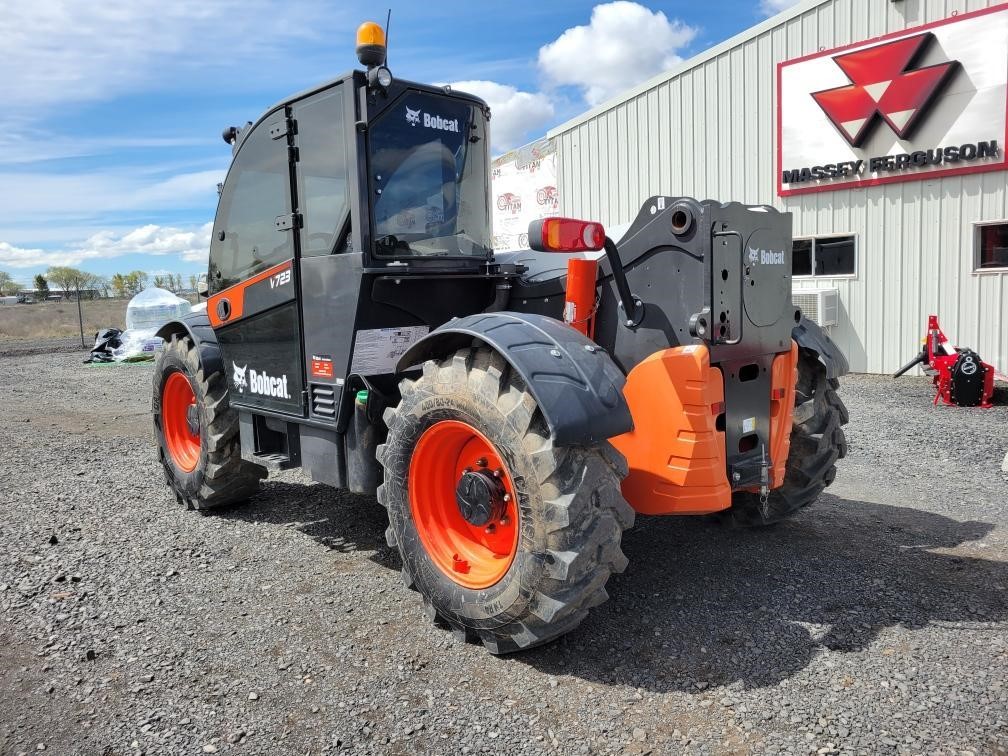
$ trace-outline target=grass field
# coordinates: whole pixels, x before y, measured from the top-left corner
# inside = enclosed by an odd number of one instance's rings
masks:
[[[44,339],[79,336],[78,313],[77,303],[73,301],[61,302],[47,302],[30,305],[23,304],[0,306],[0,339]],[[81,301],[85,339],[88,346],[92,346],[95,332],[106,327],[125,328],[125,316],[128,299],[98,299]]]

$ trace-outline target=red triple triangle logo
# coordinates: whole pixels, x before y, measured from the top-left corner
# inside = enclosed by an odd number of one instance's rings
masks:
[[[853,84],[812,93],[813,97],[843,136],[854,147],[861,146],[880,116],[901,139],[907,138],[930,106],[941,86],[960,65],[956,60],[920,68],[910,69],[935,36],[928,32],[853,52],[835,56],[834,60]]]

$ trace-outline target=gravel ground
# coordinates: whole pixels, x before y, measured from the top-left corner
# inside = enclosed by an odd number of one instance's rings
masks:
[[[1008,753],[1008,474],[1000,470],[1008,445],[1008,406],[987,411],[932,407],[930,385],[922,378],[848,377],[842,391],[851,412],[850,451],[828,496],[785,525],[758,532],[725,530],[702,519],[641,517],[623,541],[631,566],[608,584],[611,598],[575,632],[544,649],[497,659],[477,645],[460,643],[425,620],[417,596],[401,587],[397,556],[384,545],[385,514],[375,501],[310,483],[295,471],[271,478],[251,504],[209,516],[179,510],[163,484],[149,428],[150,366],[81,366],[81,354],[0,356],[0,683],[0,753],[118,754],[519,753]]]

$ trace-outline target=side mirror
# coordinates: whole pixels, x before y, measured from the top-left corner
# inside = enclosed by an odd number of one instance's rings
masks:
[[[196,292],[199,297],[206,297],[208,293],[208,286],[206,274],[201,274],[197,280],[196,287]]]

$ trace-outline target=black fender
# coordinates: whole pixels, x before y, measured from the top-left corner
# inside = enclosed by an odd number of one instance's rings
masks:
[[[633,426],[631,414],[623,393],[626,378],[606,351],[579,332],[555,319],[543,315],[508,312],[494,312],[477,314],[451,320],[413,345],[399,360],[396,371],[402,372],[429,359],[444,357],[458,349],[482,343],[498,352],[521,377],[535,399],[549,426],[554,443],[561,446],[593,445],[631,430]]]
[[[820,326],[803,315],[798,324],[792,329],[792,337],[800,347],[816,351],[819,361],[824,365],[828,379],[836,379],[849,372],[849,364],[844,354]]]
[[[156,335],[166,340],[170,340],[173,335],[188,335],[199,351],[200,361],[206,376],[219,371],[223,372],[224,368],[222,355],[215,334],[205,311],[196,311],[185,316],[180,320],[168,322],[157,331]]]

